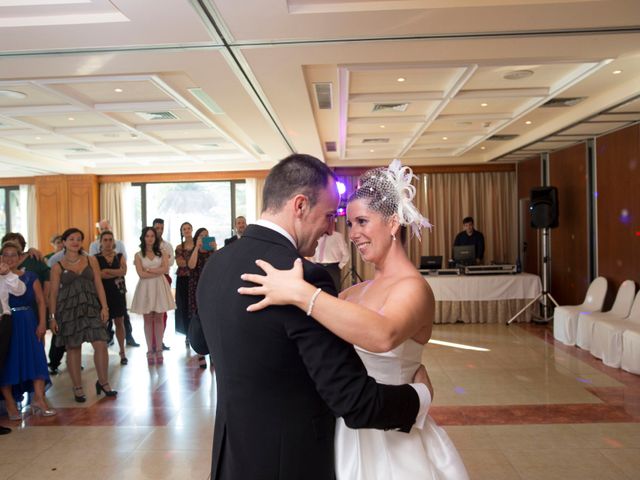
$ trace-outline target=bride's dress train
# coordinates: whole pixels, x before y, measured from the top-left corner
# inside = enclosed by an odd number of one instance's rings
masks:
[[[455,447],[444,430],[436,425],[431,417],[427,416],[423,429],[412,428],[410,433],[369,429],[354,430],[347,427],[341,417],[337,422],[335,443],[337,480],[467,480],[468,476],[463,463]],[[370,375],[380,383],[397,385],[412,382],[414,374],[421,362],[423,346],[412,340],[408,340],[391,351],[379,355],[356,347]]]

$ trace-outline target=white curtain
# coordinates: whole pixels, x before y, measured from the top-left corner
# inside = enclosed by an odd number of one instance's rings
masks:
[[[100,219],[107,219],[111,224],[115,239],[123,239],[125,231],[124,197],[125,191],[130,185],[129,183],[104,183],[100,185]]]
[[[254,223],[260,216],[262,208],[262,196],[265,180],[264,178],[248,178],[246,181],[246,200],[247,210],[246,215],[248,224]]]
[[[36,191],[35,185],[20,185],[19,190],[20,197],[19,202],[20,217],[26,220],[15,226],[14,231],[19,231],[25,235],[25,239],[28,247],[38,248],[39,244],[37,230],[37,214]]]
[[[434,226],[431,232],[426,231],[421,242],[414,238],[410,243],[410,257],[418,264],[420,255],[443,255],[445,260],[451,256],[453,241],[457,233],[462,230],[462,219],[467,216],[474,217],[475,228],[483,233],[485,238],[485,248],[484,263],[515,263],[517,244],[517,215],[516,180],[515,172],[480,172],[478,173],[461,173],[423,174],[418,176],[416,204],[421,212],[428,217]]]

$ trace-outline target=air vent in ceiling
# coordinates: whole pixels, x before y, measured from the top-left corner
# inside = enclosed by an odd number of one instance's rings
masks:
[[[573,106],[579,103],[587,97],[558,97],[550,100],[541,105],[542,108],[546,108],[569,107]]]
[[[375,103],[372,112],[388,111],[405,112],[409,104],[410,103]]]
[[[362,140],[363,145],[364,144],[384,144],[389,143],[389,138],[366,138]]]
[[[224,114],[224,112],[220,106],[206,93],[200,88],[189,88],[188,91],[203,105],[212,113],[216,115]]]
[[[137,115],[145,120],[149,121],[168,120],[175,120],[179,118],[173,113],[169,111],[164,112],[136,112]]]
[[[220,145],[216,143],[200,143],[199,146],[210,148],[218,148]]]
[[[337,150],[337,145],[335,141],[329,141],[325,142],[325,150],[328,152],[336,152]]]
[[[329,82],[322,82],[320,83],[315,83],[313,84],[315,92],[317,104],[319,109],[332,109],[332,84]]]
[[[498,135],[493,135],[488,138],[487,140],[492,141],[508,141],[516,138],[519,136],[516,134],[496,134]]]

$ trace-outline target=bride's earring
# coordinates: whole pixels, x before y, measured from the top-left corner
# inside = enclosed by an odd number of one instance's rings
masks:
[[[395,234],[390,235],[392,236],[392,240],[395,241],[396,241],[396,237]]]

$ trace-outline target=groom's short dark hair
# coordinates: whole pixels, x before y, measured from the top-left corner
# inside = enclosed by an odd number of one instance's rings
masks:
[[[311,155],[303,154],[292,154],[281,161],[272,168],[266,179],[263,191],[263,203],[262,212],[270,211],[275,212],[279,211],[289,199],[298,194],[302,194],[308,197],[311,207],[316,204],[320,191],[327,186],[329,178],[337,179],[335,173],[324,163]]]

